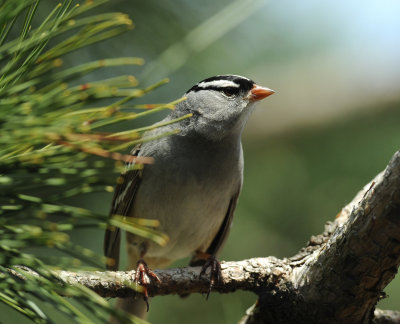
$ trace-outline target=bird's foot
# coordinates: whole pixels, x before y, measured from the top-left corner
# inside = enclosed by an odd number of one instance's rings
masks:
[[[207,291],[206,299],[208,299],[210,293],[215,284],[218,283],[221,279],[221,265],[220,263],[215,256],[211,255],[209,255],[204,264],[200,273],[200,277],[202,277],[206,272],[209,267],[210,269],[210,282],[208,292]]]
[[[159,283],[161,282],[157,275],[148,267],[146,263],[143,259],[139,259],[137,263],[137,268],[135,272],[135,276],[134,280],[136,284],[140,284],[142,288],[142,292],[147,306],[147,313],[149,310],[149,299],[147,287],[150,283],[151,280],[155,280]]]

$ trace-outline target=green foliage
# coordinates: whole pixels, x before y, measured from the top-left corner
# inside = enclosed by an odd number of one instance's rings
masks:
[[[166,82],[165,80],[146,88],[140,88],[135,77],[129,74],[83,84],[78,84],[81,77],[95,70],[120,65],[142,65],[144,60],[132,57],[104,59],[68,67],[63,66],[63,56],[82,47],[113,37],[132,28],[132,22],[126,15],[119,13],[107,13],[89,16],[86,12],[105,1],[88,1],[80,5],[65,1],[54,8],[38,27],[31,25],[40,1],[12,0],[2,0],[0,5],[0,203],[0,301],[23,314],[37,323],[53,323],[40,305],[47,304],[79,323],[91,323],[94,319],[104,321],[112,314],[116,314],[106,301],[87,289],[61,285],[51,271],[58,269],[71,269],[82,265],[100,267],[106,262],[93,252],[71,242],[68,234],[71,230],[84,227],[105,228],[106,216],[62,203],[67,198],[97,191],[112,191],[116,175],[132,157],[119,152],[141,141],[141,134],[152,126],[116,133],[106,133],[103,127],[122,121],[135,119],[165,109],[173,109],[175,103],[152,105],[129,105],[132,99],[139,98]],[[154,229],[155,224],[137,223],[129,224],[117,216],[112,224],[153,239],[161,245],[167,239]],[[33,276],[18,265],[23,265],[35,270],[41,276]],[[58,254],[48,253],[48,248],[62,252]],[[75,306],[77,300],[81,308]]]

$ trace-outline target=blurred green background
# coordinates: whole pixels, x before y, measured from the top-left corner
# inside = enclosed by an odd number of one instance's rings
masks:
[[[305,244],[310,236],[321,233],[325,222],[332,220],[345,204],[351,200],[360,188],[384,168],[395,151],[399,149],[400,129],[399,125],[400,115],[400,2],[393,0],[373,1],[357,0],[348,2],[305,0],[296,2],[287,0],[275,1],[238,0],[234,1],[146,0],[114,0],[97,11],[121,11],[129,14],[136,26],[134,30],[110,41],[73,53],[66,58],[66,64],[76,64],[103,57],[130,56],[142,56],[148,63],[143,67],[125,67],[100,73],[131,73],[146,85],[165,77],[170,77],[171,83],[139,100],[146,103],[166,102],[176,99],[198,81],[213,75],[229,73],[250,77],[260,84],[274,89],[277,93],[261,103],[249,122],[243,136],[245,159],[245,180],[231,233],[220,260],[237,260],[259,256],[291,257]],[[255,301],[255,294],[237,292],[229,295],[212,294],[207,302],[201,295],[193,295],[185,300],[175,296],[153,298],[149,320],[153,323],[235,323]],[[79,231],[73,235],[76,241],[102,254],[103,233],[95,231]],[[111,194],[85,196],[74,204],[107,213],[111,199]],[[379,303],[379,307],[400,310],[400,278],[396,278],[387,288],[388,298]],[[25,323],[24,319],[8,310],[4,313],[1,307],[2,323]],[[47,0],[39,7],[44,17],[57,2]],[[88,82],[99,76],[94,73],[86,78]],[[186,259],[178,265],[186,265]]]

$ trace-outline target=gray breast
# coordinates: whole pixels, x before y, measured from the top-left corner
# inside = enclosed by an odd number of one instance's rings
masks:
[[[144,167],[142,181],[137,193],[131,212],[132,216],[140,218],[158,219],[161,223],[160,230],[169,236],[170,239],[166,247],[161,248],[153,243],[149,243],[147,254],[150,257],[168,256],[172,260],[183,258],[189,255],[198,249],[207,248],[216,234],[226,214],[230,200],[236,192],[242,181],[242,154],[240,141],[233,141],[227,145],[209,147],[204,143],[183,142],[179,137],[175,138],[162,139],[164,143],[160,146],[155,143],[141,150],[143,155],[149,154],[155,158],[155,163]]]

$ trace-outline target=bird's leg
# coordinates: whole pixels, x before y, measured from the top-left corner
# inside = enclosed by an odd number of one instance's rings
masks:
[[[210,282],[208,291],[206,297],[208,299],[210,293],[215,284],[220,282],[221,278],[221,267],[220,263],[215,256],[216,255],[212,255],[202,252],[196,252],[196,258],[201,260],[205,260],[205,262],[202,267],[202,269],[200,273],[200,277],[204,275],[209,267],[210,269]]]
[[[157,275],[149,268],[143,258],[145,253],[145,251],[140,254],[140,258],[137,263],[137,269],[136,267],[134,282],[135,280],[136,285],[139,284],[142,286],[143,290],[142,292],[144,296],[144,299],[147,305],[147,311],[149,311],[149,299],[148,294],[147,287],[150,283],[150,280],[154,280],[158,282],[159,283],[161,282]]]

